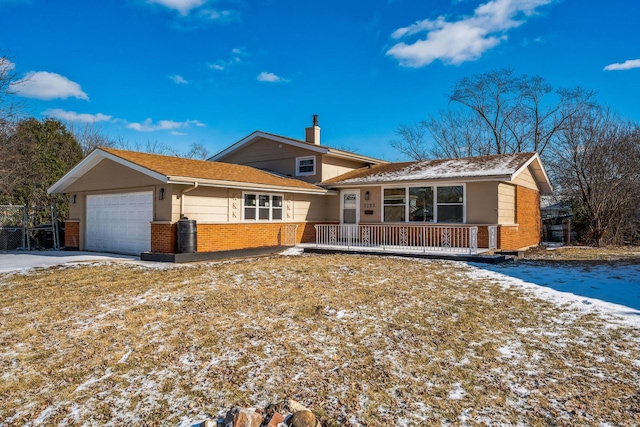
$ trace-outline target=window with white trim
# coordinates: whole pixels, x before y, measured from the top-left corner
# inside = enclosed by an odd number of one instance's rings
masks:
[[[303,157],[296,157],[296,176],[307,176],[316,174],[316,156],[307,156]]]
[[[279,221],[283,219],[283,196],[281,195],[260,193],[244,193],[243,204],[244,220],[253,221]]]
[[[457,223],[462,223],[464,214],[464,191],[463,186],[444,186],[442,187],[437,187],[437,214],[438,222]]]
[[[463,185],[453,185],[451,186],[429,186],[384,188],[383,193],[383,222],[426,222],[449,223],[465,223],[464,206],[465,189]]]

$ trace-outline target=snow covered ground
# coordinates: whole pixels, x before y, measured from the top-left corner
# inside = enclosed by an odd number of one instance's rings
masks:
[[[632,326],[640,326],[640,264],[626,263],[607,264],[577,263],[560,264],[537,261],[519,261],[511,263],[494,265],[476,265],[480,276],[495,278],[505,285],[514,286],[530,290],[538,297],[555,302],[560,305],[567,305],[582,312],[593,312],[621,317],[623,322]]]
[[[177,266],[161,263],[142,263],[135,258],[89,253],[0,254],[0,287],[11,291],[0,294],[0,375],[5,387],[0,386],[0,426],[7,425],[139,425],[145,422],[188,427],[201,420],[218,416],[237,402],[260,405],[291,395],[344,425],[541,425],[554,423],[579,425],[640,425],[640,398],[637,393],[640,359],[640,265],[631,261],[601,262],[556,262],[528,260],[499,265],[384,257],[300,255],[300,249],[288,249],[283,256]],[[69,262],[83,267],[67,269],[28,269]]]
[[[34,268],[44,268],[58,265],[69,264],[74,264],[91,261],[104,261],[115,262],[128,261],[128,262],[141,260],[138,256],[134,256],[105,253],[77,251],[52,251],[16,251],[0,252],[0,273],[15,272],[25,272]]]

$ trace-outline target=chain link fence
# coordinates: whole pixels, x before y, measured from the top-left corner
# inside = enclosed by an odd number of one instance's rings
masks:
[[[56,213],[54,206],[36,207],[30,207],[11,205],[0,205],[0,251],[13,250],[52,249],[60,249],[61,234],[64,230],[59,225]]]

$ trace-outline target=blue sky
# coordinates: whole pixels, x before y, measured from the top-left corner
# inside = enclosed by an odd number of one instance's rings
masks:
[[[511,66],[517,74],[539,74],[556,87],[582,86],[597,91],[598,100],[624,116],[640,122],[640,26],[636,23],[640,8],[638,0],[483,0],[325,0],[318,2],[291,0],[0,0],[0,50],[9,55],[14,73],[29,80],[15,89],[26,102],[29,114],[39,118],[51,116],[80,123],[93,122],[108,136],[128,141],[132,145],[156,141],[185,152],[191,143],[202,143],[213,155],[256,129],[301,139],[314,114],[319,114],[323,144],[389,160],[405,160],[387,144],[399,124],[417,122],[447,107],[447,95],[454,83],[463,77]]]

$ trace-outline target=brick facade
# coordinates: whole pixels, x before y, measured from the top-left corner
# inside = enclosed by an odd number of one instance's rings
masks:
[[[177,249],[177,223],[172,224],[164,222],[162,223],[151,223],[151,252],[166,253],[175,253]]]
[[[498,230],[498,247],[502,250],[519,250],[540,244],[541,231],[540,192],[520,186],[516,186],[516,226],[500,226]]]
[[[197,224],[197,252],[210,252],[287,245],[315,242],[315,223],[272,223],[259,223]],[[166,223],[151,223],[151,252],[166,253],[175,253],[177,249],[177,225]],[[296,226],[295,237],[293,233]]]
[[[80,221],[67,220],[65,223],[65,235],[64,248],[72,250],[78,250],[80,246]]]
[[[311,242],[315,241],[315,223],[238,223],[234,224],[197,224],[198,242],[198,252],[206,252],[277,246]],[[292,232],[297,225],[294,237]]]

